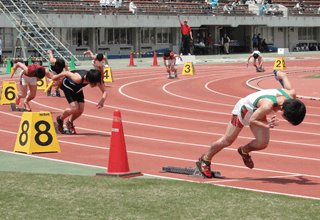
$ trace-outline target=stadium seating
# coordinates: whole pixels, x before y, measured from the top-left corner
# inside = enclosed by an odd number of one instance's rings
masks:
[[[170,15],[182,14],[197,15],[202,15],[204,16],[209,15],[240,16],[250,16],[255,15],[248,11],[248,5],[240,5],[236,7],[231,14],[227,14],[223,13],[223,6],[234,0],[219,0],[219,6],[212,9],[204,8],[204,1],[199,1],[195,2],[186,0],[174,2],[170,1],[150,1],[146,0],[142,1],[132,1],[124,0],[121,6],[116,13],[119,14],[133,14],[129,12],[129,3],[134,2],[137,7],[137,14]],[[100,0],[27,0],[30,7],[38,11],[54,13],[100,13],[101,11]],[[317,11],[320,6],[320,1],[305,1],[305,9],[302,13],[298,10],[293,8],[299,1],[277,0],[273,0],[273,4],[280,4],[288,8],[289,15],[296,16],[318,16]]]

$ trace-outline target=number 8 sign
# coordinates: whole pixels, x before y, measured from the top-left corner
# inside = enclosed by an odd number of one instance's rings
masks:
[[[55,130],[50,112],[23,112],[22,119],[20,125],[18,134],[14,150],[16,152],[23,152],[28,154],[46,152],[60,152],[60,147],[57,138]]]

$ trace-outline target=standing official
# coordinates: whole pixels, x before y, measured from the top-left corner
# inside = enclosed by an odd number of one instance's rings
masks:
[[[190,53],[190,39],[194,40],[193,39],[192,34],[190,26],[187,25],[188,23],[187,19],[186,21],[185,19],[183,25],[180,19],[180,16],[178,16],[179,21],[181,26],[182,38],[181,53],[183,53],[183,55],[186,55]]]

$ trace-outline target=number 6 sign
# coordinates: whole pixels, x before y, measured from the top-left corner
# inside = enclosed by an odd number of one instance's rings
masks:
[[[2,89],[0,97],[0,103],[1,105],[6,104],[15,103],[16,93],[17,95],[17,89],[16,82],[14,81],[4,81],[2,85]]]
[[[20,125],[18,134],[14,150],[16,152],[23,152],[28,154],[44,152],[60,152],[60,147],[57,138],[52,119],[50,112],[23,112],[22,119]]]

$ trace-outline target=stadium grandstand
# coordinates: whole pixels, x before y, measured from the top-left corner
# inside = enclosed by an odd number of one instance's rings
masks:
[[[154,51],[160,54],[169,49],[180,54],[181,30],[178,15],[190,25],[194,38],[191,44],[191,54],[219,54],[224,52],[220,43],[222,35],[226,32],[231,39],[230,48],[230,53],[248,53],[253,50],[252,39],[254,35],[259,33],[266,42],[270,51],[275,51],[279,48],[286,48],[290,51],[294,51],[300,45],[319,45],[320,39],[320,16],[319,12],[320,0],[306,1],[269,0],[265,2],[260,0],[244,0],[194,1],[189,0],[129,1],[69,0],[1,0],[0,7],[0,32],[2,36],[2,57],[47,57],[44,52],[49,49],[56,55],[65,57],[68,62],[73,55],[82,55],[84,51],[90,50],[96,53],[107,53],[109,58],[128,58],[131,52],[137,56],[151,56]],[[203,40],[206,40],[210,33],[214,42],[208,50],[197,51],[195,45]],[[229,7],[229,11],[224,10],[225,6]]]

